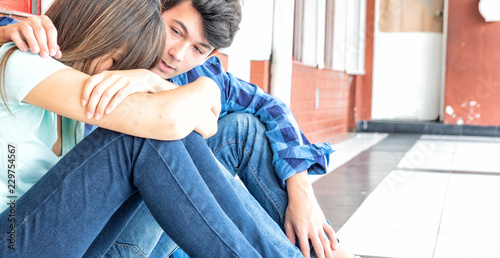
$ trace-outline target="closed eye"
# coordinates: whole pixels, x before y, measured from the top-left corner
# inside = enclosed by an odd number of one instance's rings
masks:
[[[196,46],[194,46],[195,52],[196,50],[199,54],[203,55],[203,51],[199,48]]]
[[[176,35],[180,36],[181,35],[180,31],[176,30],[175,28],[171,28],[171,31]]]

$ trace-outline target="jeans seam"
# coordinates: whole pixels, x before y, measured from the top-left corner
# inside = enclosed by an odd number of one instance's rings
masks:
[[[98,150],[92,154],[83,162],[71,172],[65,177],[63,181],[67,180],[73,176],[75,171],[83,166],[90,159],[105,148],[119,139],[122,138],[123,134],[120,134],[119,136],[114,139],[104,146],[101,146]],[[26,216],[21,223],[20,227],[21,226],[25,225],[28,219],[29,218],[39,209],[43,206],[52,195],[59,189],[60,189],[61,184],[59,184],[57,188],[54,189],[51,193],[47,195],[47,198],[41,203],[32,211],[28,214]]]
[[[140,250],[136,245],[125,244],[121,243],[114,243],[113,245],[120,247],[121,247],[125,248],[133,252],[139,256],[143,258],[147,258],[147,256],[141,251]],[[133,250],[135,249],[131,247],[136,247],[134,248],[138,250]],[[118,257],[120,257],[119,255]]]
[[[120,258],[120,256],[114,252],[112,251],[114,250],[108,249],[108,253],[109,253],[115,257]]]
[[[280,216],[280,219],[283,220],[285,216],[281,212],[273,198],[269,195],[268,191],[265,189],[256,175],[253,168],[249,165],[250,170],[254,178],[257,182],[259,186],[260,187],[271,202],[276,210]],[[226,143],[221,146],[214,151],[214,155],[216,153],[226,146],[232,144],[240,145],[241,146],[245,146],[245,144],[243,144],[238,141],[234,140]],[[243,150],[244,154],[248,157],[250,156],[244,148]]]
[[[239,257],[239,256],[233,248],[224,240],[223,239],[213,228],[210,223],[209,224],[205,217],[200,211],[197,206],[196,207],[188,197],[189,200],[189,204],[190,202],[193,208],[194,207],[196,210],[207,224],[212,231],[218,236],[220,240],[222,240],[225,245],[236,255]],[[159,152],[151,142],[149,139],[146,139],[147,143],[152,147],[163,162],[169,171],[170,169],[167,165],[167,163],[159,153]],[[183,193],[187,196],[187,194],[184,189],[185,188],[179,187],[181,188]],[[174,177],[175,182],[180,186],[179,181],[178,183],[177,178]]]
[[[175,250],[176,252],[178,248],[179,250],[179,246],[177,246],[166,256],[169,257],[174,254]]]

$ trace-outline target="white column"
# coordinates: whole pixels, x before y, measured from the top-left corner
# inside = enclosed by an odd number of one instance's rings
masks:
[[[283,101],[288,105],[290,105],[291,93],[292,63],[293,41],[294,8],[294,2],[289,0],[275,0],[273,28],[273,34],[272,55],[270,77],[270,88],[271,94],[277,97]]]
[[[41,2],[41,14],[44,14],[47,10],[52,4],[55,1],[53,0],[44,0],[39,2]]]
[[[322,69],[324,68],[325,60],[325,37],[326,27],[325,29],[326,23],[326,0],[318,0],[317,3],[317,24],[316,31],[317,35],[316,48],[316,59],[317,67],[318,69]]]

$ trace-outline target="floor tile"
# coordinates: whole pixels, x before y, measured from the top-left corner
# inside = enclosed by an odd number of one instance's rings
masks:
[[[471,236],[465,233],[463,234],[439,234],[437,238],[437,242],[433,258],[470,258],[474,257],[487,258],[496,258],[500,257],[500,237],[491,237]]]
[[[500,144],[493,142],[463,141],[458,141],[456,145],[456,152],[459,153],[496,153],[500,154]]]
[[[386,138],[389,134],[371,133],[357,133],[349,136],[348,139],[339,143],[334,145],[335,152],[331,154],[330,159],[330,163],[327,169],[327,174],[334,170],[346,163],[355,157],[362,152],[370,148]],[[325,175],[311,175],[309,178],[312,183],[318,180]]]
[[[379,230],[360,228],[354,228],[350,231],[338,231],[338,237],[343,245],[349,250],[364,257],[363,255],[379,257],[389,257],[422,258],[431,258],[434,250],[434,244],[436,240],[436,235],[428,233],[404,231],[397,231]]]
[[[338,230],[349,218],[363,202],[368,195],[372,192],[397,164],[404,154],[415,142],[419,136],[400,136],[402,135],[392,136],[385,138],[372,147],[364,151],[346,163],[314,182],[313,186],[317,199],[321,206],[325,215],[331,222],[334,226],[334,230]]]
[[[446,186],[450,175],[442,173],[433,173],[402,171],[392,171],[369,196],[341,229],[349,230],[350,227],[359,227],[368,229],[389,230],[399,230],[417,232],[425,232],[437,234],[446,190]]]
[[[449,171],[452,169],[453,159],[453,153],[442,152],[428,151],[423,150],[419,149],[413,149],[408,151],[401,161],[398,165],[398,168],[421,169],[440,170]]]
[[[437,153],[444,152],[451,153],[455,152],[457,142],[453,141],[448,141],[436,139],[421,139],[415,143],[411,150],[418,150],[427,153],[434,153],[439,152]]]
[[[499,159],[500,155],[500,151],[498,152],[483,152],[461,153],[457,153],[454,155],[451,170],[458,171],[481,172],[495,172],[500,173],[500,164]]]
[[[477,236],[500,237],[500,176],[480,175],[467,175],[455,174],[450,177],[446,199],[443,211],[440,233],[445,234],[465,234],[469,236]]]
[[[403,171],[392,171],[369,196],[338,232],[340,241],[349,243],[349,249],[357,253],[374,256],[395,257],[432,257],[440,221],[443,204],[445,198],[446,188],[450,175],[445,173],[434,173]]]
[[[352,141],[342,147],[336,158],[343,164],[334,167],[334,171],[313,184],[318,200],[337,231],[337,235],[341,241],[349,250],[366,257],[436,257],[440,258],[457,257],[500,257],[500,161],[500,137],[455,136],[439,135],[399,135],[391,134],[364,151],[358,152],[356,148],[359,143]]]

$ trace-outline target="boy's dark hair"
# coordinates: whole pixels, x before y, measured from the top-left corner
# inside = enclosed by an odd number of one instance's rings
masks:
[[[162,12],[167,11],[186,1],[190,1],[192,5],[201,15],[203,23],[203,35],[210,45],[217,49],[225,48],[231,45],[235,35],[238,30],[242,15],[241,6],[238,0],[162,0]]]

